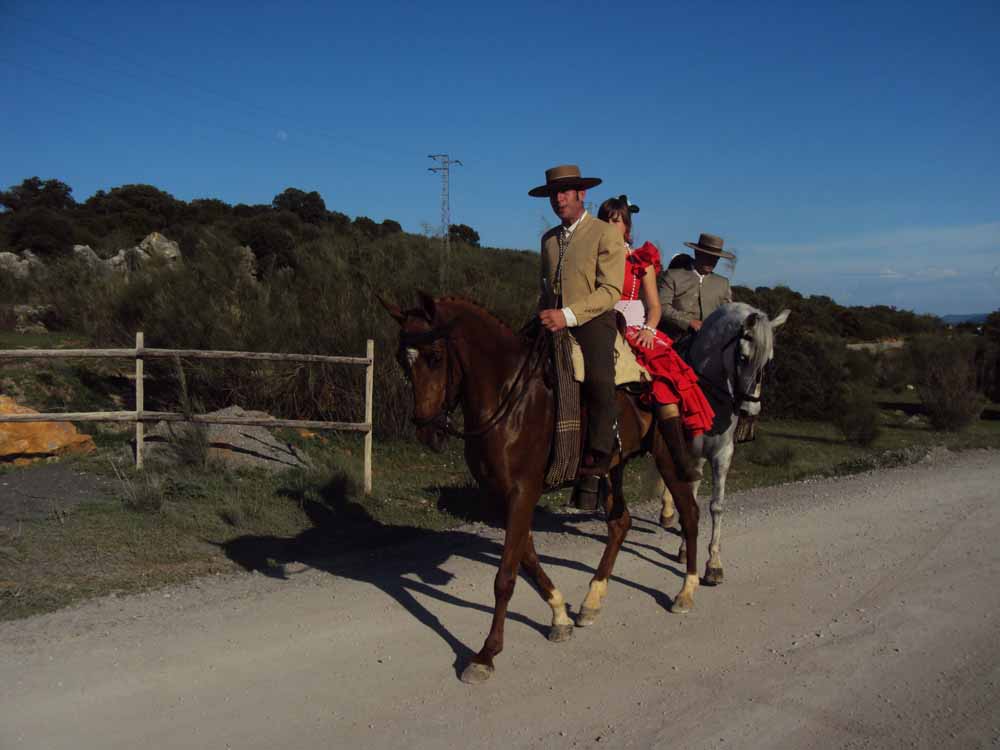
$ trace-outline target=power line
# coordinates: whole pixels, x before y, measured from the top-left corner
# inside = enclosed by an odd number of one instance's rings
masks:
[[[427,169],[432,172],[441,174],[442,182],[441,205],[442,239],[442,254],[440,266],[440,282],[441,292],[445,292],[447,267],[450,255],[450,209],[449,186],[450,166],[455,165],[464,166],[460,160],[450,158],[448,154],[432,154],[428,157],[437,162],[441,165]]]

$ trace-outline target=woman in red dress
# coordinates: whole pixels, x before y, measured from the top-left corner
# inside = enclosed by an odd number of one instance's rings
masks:
[[[622,299],[615,307],[625,319],[625,337],[640,363],[653,378],[647,403],[654,407],[660,432],[667,444],[682,481],[694,481],[702,477],[688,445],[688,439],[709,430],[715,417],[714,412],[697,383],[697,375],[673,348],[671,339],[656,328],[660,318],[660,305],[656,283],[657,276],[661,269],[660,253],[656,246],[648,242],[633,251],[631,245],[632,213],[638,212],[638,206],[629,205],[625,195],[605,201],[600,208],[597,216],[621,231],[626,243],[627,257]]]

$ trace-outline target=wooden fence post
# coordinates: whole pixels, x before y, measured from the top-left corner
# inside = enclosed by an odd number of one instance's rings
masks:
[[[373,395],[374,373],[374,343],[373,339],[368,339],[366,356],[369,360],[366,369],[365,402],[365,421],[369,426],[364,439],[364,495],[370,495],[372,491],[372,458],[373,436]]]
[[[143,350],[144,346],[144,336],[143,332],[137,332],[135,344],[136,351],[135,358],[135,374],[136,384],[135,403],[136,413],[135,436],[135,448],[136,468],[139,470],[143,469],[144,463],[143,457],[144,443],[144,424],[141,420],[144,408],[144,384],[143,380],[144,370]]]

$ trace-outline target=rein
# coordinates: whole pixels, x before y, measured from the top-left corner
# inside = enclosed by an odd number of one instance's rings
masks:
[[[437,414],[427,418],[413,417],[412,421],[417,427],[436,426],[451,436],[463,439],[482,436],[491,430],[501,421],[506,418],[527,392],[528,384],[544,360],[542,353],[550,338],[541,333],[536,336],[529,351],[524,358],[510,387],[493,414],[478,428],[471,430],[458,430],[451,425],[451,412],[457,407],[460,393],[451,397],[452,386],[451,363],[452,355],[450,349],[446,345],[447,359],[447,366],[445,394],[445,403]],[[447,344],[457,320],[452,320],[447,324],[426,332],[416,333],[400,333],[400,347],[425,345],[441,339]],[[529,367],[533,359],[535,364]],[[461,361],[457,362],[461,369]]]

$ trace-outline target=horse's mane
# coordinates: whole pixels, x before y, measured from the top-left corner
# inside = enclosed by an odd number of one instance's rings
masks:
[[[752,326],[752,335],[757,345],[753,347],[753,351],[751,365],[755,370],[758,369],[766,364],[770,354],[773,350],[773,330],[770,324],[767,314],[758,310],[755,321]]]
[[[773,349],[773,332],[766,313],[748,304],[736,302],[726,304],[718,308],[707,318],[695,345],[698,352],[704,357],[716,352],[721,352],[728,339],[736,333],[736,328],[743,325],[748,317],[756,313],[757,317],[751,328],[751,333],[757,345],[753,347],[752,365],[755,369],[765,364],[770,353]],[[699,361],[695,363],[696,368],[703,367],[704,363]]]
[[[492,312],[479,303],[466,297],[458,295],[450,295],[435,299],[435,304],[443,304],[465,308],[481,316],[493,321],[497,325],[505,332],[513,336],[516,335],[512,327]]]

